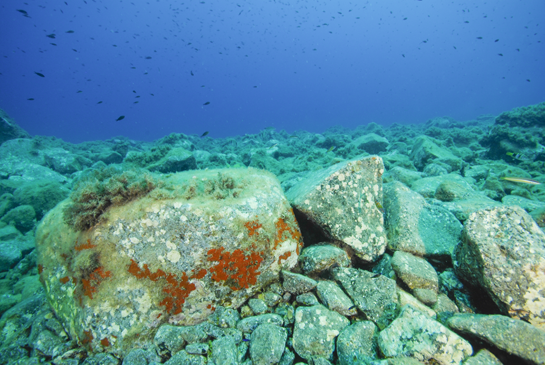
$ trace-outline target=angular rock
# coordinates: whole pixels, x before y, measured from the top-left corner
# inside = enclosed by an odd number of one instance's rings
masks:
[[[449,172],[461,170],[463,160],[454,155],[446,148],[438,146],[433,140],[432,138],[425,136],[421,136],[416,139],[410,157],[416,167],[421,171],[428,164],[432,162],[438,163],[449,167]]]
[[[236,344],[233,338],[229,336],[226,336],[212,341],[212,353],[210,357],[214,362],[215,364],[230,365],[238,365],[237,349]]]
[[[264,286],[277,279],[280,271],[295,266],[302,243],[300,232],[291,209],[276,179],[271,174],[251,169],[189,172],[165,176],[159,188],[146,195],[120,205],[113,205],[104,213],[99,223],[85,231],[76,231],[65,223],[64,209],[69,203],[64,201],[46,215],[37,233],[38,261],[48,300],[72,337],[94,348],[115,349],[122,353],[133,346],[133,341],[150,342],[158,325],[166,320],[175,325],[189,325],[203,321],[219,304],[237,308]]]
[[[410,305],[403,307],[399,317],[394,320],[388,327],[380,332],[378,338],[378,345],[383,355],[388,358],[399,357],[409,357],[414,358],[420,361],[427,362],[433,359],[436,363],[444,365],[450,365],[459,364],[472,354],[473,350],[469,342],[459,336],[438,322],[431,319],[410,306]]]
[[[297,354],[308,361],[314,358],[322,357],[332,361],[335,345],[335,339],[344,328],[350,324],[349,320],[336,312],[332,311],[321,305],[317,305],[310,307],[299,307],[296,311],[293,338],[293,348]]]
[[[168,365],[207,365],[207,357],[199,355],[189,354],[183,350],[178,352],[172,357],[163,364]]]
[[[334,281],[325,281],[319,281],[317,286],[316,291],[321,302],[329,309],[337,312],[345,316],[352,316],[358,313],[352,301]]]
[[[16,124],[14,120],[10,118],[4,110],[0,109],[0,144],[4,143],[4,142],[12,139],[23,138],[30,138],[30,135],[26,131]]]
[[[251,358],[254,365],[270,365],[277,364],[280,360],[284,351],[287,338],[287,331],[285,328],[270,324],[262,324],[255,329],[251,334],[250,351]]]
[[[254,314],[258,315],[266,313],[268,311],[268,307],[267,306],[263,300],[253,298],[249,300],[248,304],[252,310]]]
[[[424,314],[431,318],[436,319],[436,312],[425,305],[414,296],[409,293],[398,287],[397,289],[398,297],[398,302],[400,307],[404,307],[406,305],[410,305]]]
[[[384,252],[386,247],[386,241],[383,215],[379,207],[382,200],[382,175],[384,171],[384,166],[381,158],[373,156],[361,159],[338,163],[328,168],[310,173],[306,178],[294,186],[287,192],[287,196],[294,208],[312,222],[322,229],[324,234],[333,240],[340,241],[352,248],[357,256],[366,261],[373,262],[379,258]]]
[[[360,152],[360,153],[364,151],[370,154],[377,154],[386,150],[389,144],[387,139],[374,133],[368,133],[358,138],[350,143],[350,146],[352,146]]]
[[[13,194],[13,197],[17,205],[31,205],[35,210],[37,219],[39,220],[50,210],[57,204],[68,197],[70,193],[68,189],[58,182],[54,181],[43,180],[39,181],[34,181],[24,185],[16,189]]]
[[[413,292],[413,294],[423,302],[427,304],[431,304],[435,303],[437,299],[438,283],[438,276],[432,265],[422,258],[418,257],[406,252],[400,251],[396,251],[392,258],[392,266],[396,273],[397,277],[403,281]],[[431,291],[431,293],[422,291],[422,289]]]
[[[390,249],[409,252],[419,256],[450,256],[459,240],[462,226],[453,214],[438,206],[428,204],[422,196],[397,181],[384,185],[384,204],[388,225],[388,245]]]
[[[289,272],[290,271],[282,271],[283,283],[283,290],[296,295],[311,291],[316,287],[317,283],[316,281],[303,275]]]
[[[0,242],[0,272],[5,272],[12,268],[21,260],[23,256],[21,251],[16,244],[12,240],[7,242]]]
[[[59,147],[57,148],[51,148],[44,150],[44,154],[45,166],[46,166],[59,173],[64,175],[68,175],[81,170],[85,167],[93,165],[91,161],[83,157],[65,150]]]
[[[545,290],[545,235],[529,215],[518,206],[485,209],[472,213],[465,223],[462,240],[453,254],[453,262],[456,275],[473,285],[483,288],[496,304],[502,313],[514,318],[523,319],[545,331],[545,298],[542,294]]]
[[[156,333],[153,341],[161,353],[162,355],[171,356],[184,348],[185,342],[182,336],[183,327],[173,326],[166,324],[162,324]]]
[[[503,350],[536,364],[545,364],[545,331],[539,329],[526,322],[499,315],[463,314],[455,314],[449,319],[447,323],[449,327],[459,332],[475,336]]]
[[[377,358],[377,341],[378,329],[374,323],[370,321],[359,321],[343,329],[337,338],[337,352],[338,360],[340,365],[350,365],[360,363],[365,364]]]
[[[302,269],[305,274],[315,274],[327,270],[334,265],[345,267],[350,265],[350,260],[345,251],[335,246],[327,245],[313,245],[304,249],[299,257],[299,261]]]
[[[485,349],[482,349],[475,355],[471,357],[464,361],[463,365],[503,365],[503,363],[499,361],[495,355],[494,355],[489,351]]]
[[[307,306],[311,306],[319,304],[319,302],[315,295],[312,293],[303,293],[305,294],[298,295],[296,299],[297,303]]]
[[[18,230],[23,233],[25,233],[33,229],[36,223],[36,214],[33,207],[30,205],[21,205],[17,207],[12,209],[5,214],[0,220],[0,221],[13,226]]]
[[[381,329],[385,328],[395,317],[398,309],[397,300],[396,285],[395,281],[387,278],[385,276],[358,269],[346,268],[334,268],[333,273],[335,280],[339,281],[344,289],[348,294],[358,308],[366,315],[367,319],[371,320]]]
[[[267,323],[279,326],[282,326],[283,320],[281,316],[277,314],[263,314],[257,316],[247,317],[241,320],[237,324],[237,329],[245,333],[250,333],[254,331],[259,325]]]

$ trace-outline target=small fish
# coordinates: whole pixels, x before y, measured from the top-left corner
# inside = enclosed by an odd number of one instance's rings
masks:
[[[530,79],[526,79],[527,82],[530,82]]]
[[[146,58],[145,56],[145,59],[149,59],[148,60],[153,58],[151,56],[147,56]]]
[[[52,39],[55,39],[56,35],[57,34],[50,34],[45,36],[48,37]]]
[[[278,143],[276,143],[274,144],[268,148],[269,150],[272,149],[278,145]]]
[[[498,42],[499,40],[500,39],[497,39],[493,42]]]
[[[454,46],[452,47],[456,50],[457,49],[456,46]]]
[[[195,76],[194,75],[193,71],[190,71],[191,76]]]
[[[503,56],[503,54],[502,53],[498,53],[499,56]]]
[[[69,33],[74,33],[74,31],[73,30],[69,30],[65,32],[67,33],[71,34]]]
[[[201,138],[207,136],[209,133],[209,131],[206,131],[200,136]]]
[[[205,106],[210,104],[210,102],[208,101],[203,104]]]
[[[125,117],[126,116],[122,115],[116,119],[116,121],[120,121],[124,119]]]
[[[371,278],[376,278],[381,276],[381,274],[377,273],[374,274],[374,276],[373,274]]]
[[[521,153],[518,153],[508,152],[505,154],[513,158],[519,160],[524,161],[531,160],[527,156]]]
[[[35,74],[41,77],[45,77],[45,75],[41,73],[37,72],[34,72]]]
[[[100,104],[104,102],[103,101],[100,101],[96,104]]]
[[[58,45],[55,43],[50,43],[51,45],[56,46]]]
[[[250,339],[243,339],[244,342],[250,342]]]
[[[27,11],[21,9],[17,9],[17,11],[21,13],[22,15],[23,13],[23,16],[30,18],[27,12]]]
[[[482,37],[477,37],[477,39],[481,40],[482,39],[484,38]]]
[[[382,204],[375,198],[375,204],[378,210],[382,213],[384,213],[384,209]]]
[[[297,139],[300,137],[293,135],[288,138],[292,139]]]
[[[500,177],[500,180],[504,180],[506,181],[522,183],[534,185],[539,185],[542,183],[535,180],[526,178],[512,177]]]
[[[26,100],[32,101],[36,99],[33,98],[29,98]]]
[[[337,146],[332,146],[325,152],[327,153],[333,151],[336,147]]]
[[[82,90],[78,90],[77,93],[82,93]]]
[[[353,311],[351,310],[358,308],[354,305],[350,307],[347,309],[350,311]]]

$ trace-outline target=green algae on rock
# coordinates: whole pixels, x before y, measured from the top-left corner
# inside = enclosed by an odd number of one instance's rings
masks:
[[[279,271],[292,268],[296,263],[302,240],[294,215],[275,177],[269,173],[252,169],[193,171],[169,175],[161,179],[161,187],[146,195],[109,208],[102,216],[101,221],[85,231],[79,231],[68,225],[63,216],[68,201],[62,203],[46,215],[37,232],[38,262],[48,301],[73,338],[94,351],[108,350],[123,353],[137,343],[153,338],[155,329],[164,322],[181,325],[198,323],[214,312],[215,306],[224,305],[236,308],[262,287],[278,277]]]

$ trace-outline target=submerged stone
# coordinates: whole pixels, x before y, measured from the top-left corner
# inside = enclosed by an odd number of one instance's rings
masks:
[[[276,179],[271,174],[251,169],[183,172],[163,178],[159,187],[147,195],[120,205],[114,205],[104,212],[100,221],[86,231],[77,231],[67,224],[63,214],[67,200],[46,215],[37,233],[39,271],[46,290],[48,301],[73,338],[93,349],[124,351],[131,348],[135,342],[151,341],[159,325],[166,322],[177,325],[189,325],[204,321],[219,305],[237,308],[264,286],[277,278],[280,271],[294,266],[302,243],[301,236],[293,213]]]

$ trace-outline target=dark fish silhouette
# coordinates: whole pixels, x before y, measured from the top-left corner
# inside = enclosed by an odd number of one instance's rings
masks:
[[[58,45],[55,43],[50,43],[51,45],[56,46]]]
[[[102,102],[103,101],[100,101],[96,104],[101,104]]]
[[[482,37],[477,37],[477,39],[481,40],[482,39],[484,38]]]
[[[30,17],[27,12],[27,11],[21,9],[17,9],[17,11],[21,13],[22,15],[23,13],[23,16],[30,18]]]
[[[211,103],[208,101],[203,104],[204,105],[208,105]]]
[[[36,99],[33,98],[29,98],[26,100],[32,101]]]
[[[195,76],[194,75],[193,71],[190,71],[191,76]]]
[[[74,31],[73,30],[70,30],[66,31],[66,33],[74,33]]]
[[[50,34],[45,36],[48,37],[52,39],[55,39],[56,35],[54,34]]]
[[[45,75],[41,73],[37,72],[34,72],[35,74],[41,77],[45,77]]]
[[[209,134],[209,131],[205,131],[201,136],[201,138]]]
[[[124,119],[126,117],[123,115],[119,117],[115,120],[117,121],[120,121]]]

